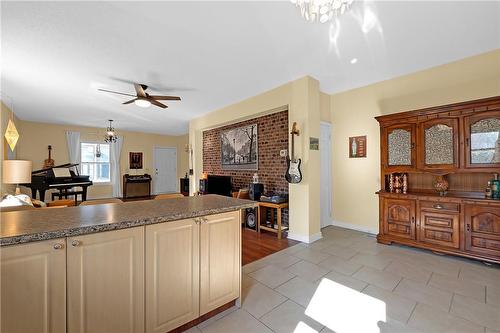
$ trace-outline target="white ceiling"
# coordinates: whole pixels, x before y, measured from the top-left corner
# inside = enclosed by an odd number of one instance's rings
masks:
[[[1,9],[2,98],[8,106],[13,104],[16,115],[24,120],[103,127],[107,125],[106,119],[114,119],[118,129],[177,135],[187,133],[188,120],[306,75],[311,75],[320,81],[322,92],[333,93],[402,75],[495,49],[500,48],[500,2],[459,1],[403,2],[355,1],[351,11],[332,24],[312,24],[304,21],[295,7],[288,1],[270,2],[8,2],[2,1]],[[149,84],[155,93],[175,94],[182,97],[182,102],[170,102],[167,110],[152,107],[145,109],[133,105],[120,105],[127,97],[98,92],[97,87],[133,93],[133,86],[126,81]],[[351,64],[352,58],[357,58],[357,63]]]

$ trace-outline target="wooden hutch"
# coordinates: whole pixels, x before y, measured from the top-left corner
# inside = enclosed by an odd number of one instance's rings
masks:
[[[489,262],[500,263],[500,200],[485,198],[485,189],[489,180],[493,179],[493,173],[500,173],[500,96],[490,98],[375,117],[380,124],[381,146],[381,189],[378,193],[379,197],[379,227],[378,242],[388,244],[393,242],[431,250],[437,252],[463,256]],[[406,193],[390,193],[387,179],[391,173],[408,173],[408,189]],[[436,175],[446,175],[449,185],[448,192],[443,197],[432,187]]]

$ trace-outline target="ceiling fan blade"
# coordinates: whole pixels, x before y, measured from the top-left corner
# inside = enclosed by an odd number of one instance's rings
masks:
[[[121,104],[130,104],[136,101],[138,98],[134,98],[134,99],[127,101]]]
[[[163,108],[168,108],[168,106],[153,99],[149,99],[149,100],[153,105]]]
[[[181,98],[177,96],[169,96],[153,95],[148,96],[156,100],[181,100]]]
[[[97,89],[100,91],[112,93],[117,94],[128,96],[135,97],[136,95],[129,94],[125,93],[118,92],[104,89],[99,89],[101,88]]]
[[[143,88],[140,84],[134,83],[134,86],[138,97],[147,97],[145,92]]]

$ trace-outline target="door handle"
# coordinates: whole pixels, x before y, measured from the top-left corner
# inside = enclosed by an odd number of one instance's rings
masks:
[[[467,231],[470,232],[470,224],[468,223],[467,222],[466,227]]]
[[[75,247],[80,245],[80,241],[77,240],[73,240],[71,243],[72,246]]]

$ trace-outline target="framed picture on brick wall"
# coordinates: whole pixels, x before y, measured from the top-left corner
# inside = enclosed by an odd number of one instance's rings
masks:
[[[221,162],[223,170],[258,170],[258,145],[257,124],[253,124],[231,129],[221,132]]]

